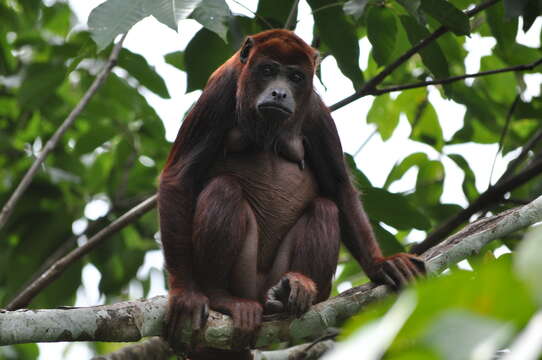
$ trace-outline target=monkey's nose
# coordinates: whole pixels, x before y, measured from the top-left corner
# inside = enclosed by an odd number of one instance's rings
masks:
[[[277,99],[280,100],[285,99],[287,96],[287,91],[283,89],[273,89],[271,93],[272,97]]]

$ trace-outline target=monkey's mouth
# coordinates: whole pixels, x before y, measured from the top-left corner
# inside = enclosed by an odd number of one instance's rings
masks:
[[[290,109],[283,105],[278,103],[273,103],[269,102],[258,105],[258,109],[259,113],[265,118],[278,119],[284,119],[289,117],[293,113]]]

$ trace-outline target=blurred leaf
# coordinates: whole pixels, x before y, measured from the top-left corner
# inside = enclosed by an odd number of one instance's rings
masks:
[[[353,181],[357,188],[361,190],[362,192],[366,189],[373,188],[369,180],[366,176],[357,166],[353,157],[349,154],[344,154],[346,162],[349,168],[350,172],[353,177]]]
[[[397,0],[398,3],[415,19],[420,25],[425,26],[426,22],[425,16],[420,6],[421,6],[421,0]]]
[[[392,59],[392,55],[394,52],[397,35],[397,21],[395,16],[391,10],[380,6],[372,6],[367,15],[367,32],[368,38],[373,47],[373,55],[378,64],[381,66],[387,65]]]
[[[257,15],[255,20],[265,29],[272,28],[283,28],[287,20],[294,2],[290,0],[259,0],[256,12]],[[297,19],[297,15],[294,19]]]
[[[419,52],[425,66],[432,72],[436,79],[446,78],[450,76],[448,64],[444,54],[436,42],[432,42]],[[424,27],[417,23],[415,19],[409,16],[404,15],[399,17],[405,29],[412,46],[417,45],[422,40],[430,35],[429,31]]]
[[[98,50],[102,50],[114,40],[119,35],[128,32],[130,28],[144,18],[151,15],[161,22],[173,29],[177,31],[177,24],[179,20],[187,18],[202,0],[133,0],[129,1],[119,0],[108,0],[93,9],[89,16],[88,24],[92,37],[98,46]]]
[[[169,53],[164,56],[166,63],[167,63],[177,68],[182,71],[186,71],[185,65],[184,62],[184,52],[180,51],[176,51],[176,52]]]
[[[420,104],[415,119],[408,118],[412,127],[412,131],[410,137],[411,139],[425,143],[433,147],[438,151],[441,151],[444,144],[442,129],[436,112],[432,104],[428,102]]]
[[[389,256],[401,252],[405,252],[405,248],[402,245],[393,234],[388,231],[379,224],[377,223],[372,223],[373,231],[374,229],[375,236],[382,251],[384,256]]]
[[[233,54],[233,50],[222,40],[214,33],[207,29],[203,28],[194,36],[187,46],[184,53],[184,62],[188,78],[187,85],[187,93],[199,89],[203,89],[210,75]]]
[[[123,48],[119,54],[118,65],[128,71],[130,75],[137,79],[140,84],[156,94],[163,98],[170,98],[168,90],[164,81],[156,71],[151,67],[143,56],[133,53],[127,49]]]
[[[504,0],[504,14],[505,12],[507,18],[509,19],[517,17],[523,15],[525,7],[529,0]],[[498,7],[501,5],[497,4],[498,5],[493,7]]]
[[[452,31],[457,35],[470,35],[470,25],[468,16],[460,10],[455,7],[452,3],[445,0],[421,0],[421,9]]]
[[[93,9],[88,18],[88,25],[92,38],[96,43],[100,52],[119,35],[126,32],[134,25],[149,14],[144,12],[143,5],[144,0],[134,0],[130,1],[118,0],[108,0]]]
[[[224,42],[228,42],[226,37],[228,29],[227,25],[228,21],[232,14],[228,6],[224,0],[201,0],[201,2],[198,6],[192,13],[190,17],[196,20],[205,27],[220,36]]]
[[[352,16],[357,19],[358,19],[362,16],[367,4],[370,0],[350,0],[346,2],[345,2],[343,6],[343,11],[347,14]]]
[[[452,360],[462,360],[475,357],[476,351],[480,351],[479,348],[483,345],[486,353],[490,354],[494,353],[504,345],[510,339],[513,328],[505,323],[477,315],[468,311],[451,309],[444,312],[434,320],[433,324],[428,330],[423,340],[426,345],[435,349],[441,354],[443,359]]]
[[[515,267],[519,275],[529,286],[538,302],[539,305],[542,305],[542,284],[540,280],[540,275],[542,272],[542,261],[540,257],[542,250],[542,225],[538,225],[530,230],[519,245],[514,259],[515,261]]]
[[[438,204],[443,191],[443,186],[445,175],[445,171],[444,167],[440,161],[431,160],[420,165],[416,182],[416,189],[415,196],[419,199],[418,202],[422,204]]]
[[[311,7],[315,21],[321,40],[331,51],[331,53],[337,61],[339,67],[342,73],[350,79],[356,89],[360,88],[364,83],[363,75],[359,67],[358,61],[359,55],[359,45],[354,26],[348,20],[340,7],[329,7],[328,0],[307,0]]]
[[[475,185],[476,178],[475,174],[467,162],[464,157],[458,154],[449,154],[448,157],[454,161],[458,167],[460,167],[464,174],[464,179],[462,185],[463,191],[469,202],[472,202],[479,197],[479,193]]]
[[[539,0],[529,0],[526,5],[525,9],[523,13],[523,19],[524,23],[522,29],[526,33],[531,27],[538,16],[542,15],[542,2]]]
[[[61,65],[41,63],[34,63],[29,66],[25,75],[18,93],[19,102],[21,106],[29,110],[38,108],[46,103],[54,93],[57,87],[64,81],[65,75],[65,68]]]
[[[400,109],[395,106],[395,102],[391,99],[389,94],[383,94],[376,97],[371,107],[367,116],[367,123],[372,123],[376,125],[381,137],[384,141],[390,138],[398,124],[399,121]]]
[[[366,190],[362,196],[362,200],[365,208],[371,220],[375,222],[381,221],[397,229],[406,230],[414,228],[422,230],[426,230],[430,227],[430,223],[424,215],[410,203],[406,196],[389,192],[383,189],[377,188],[372,188]]]
[[[415,166],[419,167],[428,162],[429,160],[425,153],[418,152],[409,155],[405,158],[399,163],[394,165],[387,178],[383,187],[387,189],[394,182],[402,178],[406,172]]]

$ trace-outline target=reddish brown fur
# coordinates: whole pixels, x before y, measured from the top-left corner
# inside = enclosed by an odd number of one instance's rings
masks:
[[[423,263],[414,257],[402,253],[390,258],[383,258],[356,192],[348,176],[337,131],[327,108],[312,88],[312,79],[317,63],[317,53],[293,33],[285,30],[271,30],[252,36],[250,42],[212,74],[202,95],[184,121],[173,146],[160,180],[159,205],[162,240],[170,288],[169,305],[165,333],[172,345],[176,345],[176,332],[183,321],[190,320],[195,331],[200,331],[205,323],[208,307],[230,314],[233,318],[237,344],[250,344],[261,321],[262,312],[286,311],[299,316],[313,303],[328,298],[331,288],[332,276],[336,267],[340,239],[344,243],[372,280],[398,287],[423,272]],[[258,64],[273,60],[279,63],[283,70],[296,65],[306,76],[304,83],[288,85],[295,102],[295,111],[286,120],[262,119],[255,106],[257,97],[267,89],[255,72]],[[251,357],[247,352],[226,352],[198,349],[192,354],[193,358],[221,359]]]

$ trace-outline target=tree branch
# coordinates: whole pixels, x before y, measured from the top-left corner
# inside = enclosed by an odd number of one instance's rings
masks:
[[[365,92],[363,96],[368,95],[380,95],[386,93],[406,90],[434,85],[442,85],[466,79],[485,76],[514,71],[525,71],[532,70],[536,67],[542,64],[542,58],[532,63],[514,66],[493,70],[455,76],[443,79],[432,80],[409,84],[393,86],[380,89],[368,90]]]
[[[103,84],[116,63],[126,35],[125,33],[114,47],[106,63],[101,71],[89,88],[80,101],[49,140],[46,144],[9,199],[5,204],[0,213],[0,229],[5,225],[12,213],[17,203],[31,183],[34,177],[49,154],[56,146],[62,136],[74,122],[77,117],[89,102],[93,96]]]
[[[427,236],[425,240],[420,243],[413,246],[411,252],[416,254],[420,254],[441,242],[447,236],[459,226],[465,222],[474,214],[492,204],[498,201],[508,192],[522,185],[536,176],[542,173],[542,159],[539,159],[526,168],[521,172],[502,181],[489,188],[479,196],[477,200],[448,220]]]
[[[441,26],[426,38],[422,40],[416,45],[411,48],[392,63],[387,66],[378,74],[369,81],[361,88],[353,94],[338,102],[328,108],[332,111],[336,110],[358,99],[371,94],[381,82],[395,70],[422,49],[441,36],[449,31],[446,27]],[[480,12],[495,4],[501,0],[490,0],[464,13],[469,17],[471,17]]]
[[[150,210],[155,207],[157,195],[153,195],[117,219],[112,223],[93,236],[83,245],[75,249],[57,261],[38,278],[33,282],[7,305],[7,310],[13,310],[21,308],[28,305],[31,300],[42,290],[53,281],[60,276],[67,267],[84,256],[108,237],[116,233],[129,224]]]
[[[137,341],[143,337],[160,335],[168,298],[161,296],[151,299],[122,302],[117,304],[82,308],[72,308],[35,310],[0,311],[0,345],[6,345],[33,342],[81,341]],[[319,337],[330,327],[338,325],[374,300],[379,299],[391,292],[386,286],[369,283],[345,292],[338,296],[315,305],[299,319],[282,319],[275,317],[267,320],[263,323],[258,335],[256,348],[284,341],[305,342]],[[482,219],[468,226],[433,249],[424,254],[430,272],[437,273],[450,265],[458,262],[479,251],[489,242],[542,220],[542,196],[524,206],[515,208],[493,217]],[[200,346],[227,349],[236,347],[232,342],[233,330],[231,319],[225,315],[212,311],[207,324],[195,342]],[[189,328],[185,328],[180,341],[188,344],[192,335]]]

